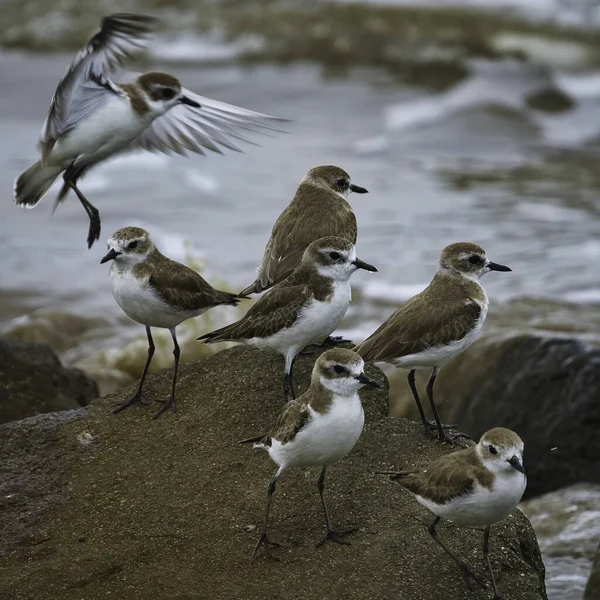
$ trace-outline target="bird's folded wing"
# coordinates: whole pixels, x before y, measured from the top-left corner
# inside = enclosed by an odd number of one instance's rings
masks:
[[[271,237],[267,245],[257,279],[262,290],[287,277],[300,264],[305,249],[312,242],[323,237],[338,236],[356,243],[357,229],[356,218],[349,205],[347,211],[335,211],[329,212],[325,210],[307,211],[302,211],[302,207],[289,206],[278,218],[273,228]]]
[[[456,452],[439,458],[428,465],[425,470],[403,473],[394,478],[404,487],[414,493],[440,504],[448,503],[455,498],[469,493],[473,490],[476,480],[476,467],[469,462],[461,460]]]
[[[120,65],[135,52],[145,48],[155,27],[156,19],[147,16],[123,13],[104,17],[100,30],[76,56],[58,85],[42,130],[40,143],[43,163],[47,157],[57,139],[70,130],[113,95],[123,93],[108,79],[107,74]]]
[[[181,311],[192,311],[215,306],[221,304],[237,304],[238,298],[234,294],[215,289],[195,271],[178,263],[175,269],[162,268],[150,275],[149,284],[157,295],[163,299],[166,303]]]
[[[464,338],[476,324],[481,315],[481,307],[475,302],[467,300],[462,304],[450,303],[446,305],[442,304],[432,309],[430,304],[422,301],[422,295],[417,295],[405,303],[394,313],[370,336],[355,349],[365,361],[384,361],[425,351],[430,348],[446,344]]]
[[[184,96],[199,103],[200,107],[181,104],[176,106],[163,115],[155,119],[146,130],[131,142],[128,150],[140,149],[169,154],[174,153],[186,155],[187,151],[204,155],[204,148],[222,154],[221,146],[236,151],[241,151],[233,140],[256,144],[243,133],[248,132],[267,134],[279,131],[274,125],[285,120],[203,97],[183,88]]]
[[[288,403],[279,415],[272,430],[269,435],[269,438],[277,440],[282,444],[292,441],[297,434],[308,424],[311,418],[311,414],[308,405],[299,398]]]

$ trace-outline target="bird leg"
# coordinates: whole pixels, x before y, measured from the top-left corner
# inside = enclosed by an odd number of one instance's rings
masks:
[[[483,580],[476,574],[472,571],[470,567],[456,556],[437,536],[435,528],[440,521],[440,517],[436,516],[431,523],[428,528],[429,533],[434,540],[448,555],[457,565],[461,570],[462,574],[470,591],[471,589],[471,578],[483,589],[487,589]]]
[[[267,556],[276,561],[280,560],[271,553],[276,548],[280,546],[280,544],[273,542],[268,539],[267,532],[268,521],[270,509],[271,499],[276,487],[276,483],[282,471],[281,467],[271,480],[269,484],[263,524],[260,537],[253,551],[253,558],[256,557],[257,553],[261,546],[264,546]]]
[[[484,557],[487,564],[491,579],[494,595],[492,600],[502,600],[502,599],[498,592],[496,583],[491,563],[489,556],[489,542],[490,530],[491,526],[487,525],[484,532],[483,553]]]
[[[292,375],[293,367],[295,356],[291,360],[286,357],[285,372],[283,382],[283,391],[286,403],[287,402],[296,398],[295,391],[293,385]]]
[[[345,536],[359,530],[357,526],[342,532],[337,532],[332,529],[328,511],[324,499],[323,493],[324,487],[324,483],[327,467],[323,466],[321,473],[317,482],[317,487],[319,492],[324,514],[325,516],[327,530],[326,533],[321,540],[317,543],[315,547],[318,547],[325,543],[327,540],[331,540],[343,545],[351,545],[345,538]]]
[[[149,403],[143,398],[142,391],[143,386],[147,373],[150,364],[155,351],[155,346],[152,338],[150,326],[146,326],[146,330],[148,341],[148,355],[136,392],[132,397],[117,404],[117,407],[112,411],[113,415],[132,405],[139,401],[145,404]]]
[[[437,374],[438,368],[434,367],[430,378],[426,388],[426,392],[430,403],[438,433],[439,441],[452,443],[455,439],[464,438],[470,439],[470,435],[461,432],[451,433],[446,433],[444,430],[444,426],[441,422],[433,396],[433,389]]]
[[[79,200],[86,211],[90,220],[87,242],[89,248],[99,239],[101,230],[101,222],[99,212],[86,198],[76,185],[76,178],[71,171],[72,167],[66,170],[63,176],[64,183],[71,188],[76,194]]]
[[[421,420],[424,426],[429,433],[433,432],[437,427],[436,423],[427,419],[422,406],[418,392],[416,388],[415,381],[415,369],[411,369],[408,375],[408,382],[420,415]],[[450,429],[456,427],[456,425],[448,425],[442,424],[442,428],[446,429]]]
[[[175,329],[174,328],[170,330],[174,345],[173,356],[174,354],[174,362],[171,393],[169,397],[166,401],[157,401],[163,403],[163,405],[156,413],[153,417],[154,420],[158,418],[161,414],[170,408],[174,414],[176,412],[175,391],[180,353],[180,349],[176,337]]]

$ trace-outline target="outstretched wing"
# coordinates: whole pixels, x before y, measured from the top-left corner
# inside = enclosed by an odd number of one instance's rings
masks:
[[[221,146],[236,151],[241,151],[233,140],[238,140],[257,145],[243,133],[248,132],[267,134],[279,131],[274,124],[285,120],[201,96],[183,88],[183,95],[197,102],[200,107],[181,104],[174,107],[166,113],[155,119],[149,127],[130,143],[127,150],[143,149],[149,151],[169,154],[174,153],[185,155],[188,151],[204,155],[204,148],[222,154]]]
[[[76,124],[98,108],[110,95],[123,93],[107,78],[106,74],[122,64],[132,53],[145,47],[156,24],[156,18],[142,15],[119,13],[104,18],[100,30],[76,56],[60,81],[53,97],[47,118],[42,129],[41,142],[42,162],[44,163],[58,137],[72,129]]]

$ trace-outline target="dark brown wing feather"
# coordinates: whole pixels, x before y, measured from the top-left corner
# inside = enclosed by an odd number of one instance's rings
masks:
[[[235,294],[215,289],[194,270],[160,255],[160,261],[157,256],[151,264],[157,264],[158,268],[146,267],[151,269],[149,283],[155,292],[159,296],[168,304],[182,311],[193,311],[205,308],[207,309],[221,304],[236,305],[241,298]]]
[[[493,477],[481,464],[475,454],[475,448],[470,448],[443,456],[430,463],[425,470],[400,472],[392,476],[392,479],[413,493],[440,504],[444,504],[461,495],[470,493],[473,489],[476,482],[486,485],[490,485],[489,476]]]
[[[293,285],[291,286],[278,286],[262,297],[251,307],[243,318],[232,324],[200,337],[208,343],[212,342],[244,340],[256,337],[268,337],[279,331],[292,325],[301,309],[310,297],[309,287],[305,285]]]
[[[334,236],[341,237],[355,243],[357,238],[357,225],[355,216],[349,203],[332,190],[328,190],[307,183],[300,185],[294,199],[278,218],[273,228],[256,281],[240,293],[261,292],[286,278],[300,264],[305,249],[312,242],[323,237]]]
[[[308,403],[300,398],[286,404],[269,433],[265,435],[252,437],[241,441],[240,443],[255,443],[259,442],[265,445],[270,446],[274,438],[282,444],[289,442],[303,429],[310,420],[311,416]]]
[[[366,361],[384,361],[424,351],[429,348],[464,338],[476,324],[481,315],[481,306],[464,294],[447,298],[445,302],[443,297],[437,298],[436,289],[429,286],[426,290],[410,299],[396,310],[374,333],[354,350]],[[430,306],[437,306],[437,310],[432,310]]]

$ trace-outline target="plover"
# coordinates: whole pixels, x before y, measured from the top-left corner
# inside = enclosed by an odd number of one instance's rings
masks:
[[[247,294],[264,291],[289,276],[301,262],[304,251],[310,243],[320,238],[332,236],[344,238],[356,245],[357,225],[355,216],[350,205],[346,199],[350,192],[363,194],[369,192],[365,188],[352,184],[348,173],[339,167],[330,165],[311,168],[301,182],[292,201],[275,222],[271,235],[266,247],[256,281],[240,293]]]
[[[302,262],[290,276],[274,287],[251,307],[242,319],[232,324],[198,338],[208,343],[227,341],[237,341],[277,351],[285,357],[285,364],[283,388],[285,399],[295,398],[292,380],[292,368],[296,355],[307,346],[322,342],[336,329],[345,315],[351,300],[350,277],[358,268],[374,272],[378,269],[357,258],[354,245],[347,240],[335,237],[325,237],[311,243],[304,252]]]
[[[440,441],[451,441],[457,437],[467,437],[461,433],[446,434],[440,420],[433,396],[433,387],[439,369],[448,361],[470,346],[479,335],[488,311],[488,296],[479,282],[480,277],[489,271],[512,271],[509,267],[489,261],[483,248],[473,243],[459,242],[445,247],[440,256],[438,270],[427,288],[403,304],[368,338],[354,349],[367,361],[381,361],[391,363],[398,367],[409,369],[408,382],[424,425],[428,431],[437,428]],[[415,385],[414,375],[417,368],[433,368],[426,390],[435,420],[435,425],[426,418]]]
[[[100,262],[112,261],[110,279],[113,296],[121,308],[129,317],[145,326],[149,344],[147,360],[135,394],[130,398],[120,403],[113,413],[117,413],[137,402],[147,403],[142,395],[144,381],[155,350],[150,327],[166,328],[170,331],[174,346],[174,363],[171,394],[153,418],[157,418],[166,410],[176,411],[175,392],[180,351],[176,336],[176,326],[185,320],[199,315],[211,308],[222,304],[236,305],[241,298],[235,294],[215,289],[192,269],[161,254],[152,241],[147,231],[137,227],[125,227],[115,232],[108,240],[109,251]]]
[[[327,532],[316,545],[318,547],[328,540],[347,545],[346,535],[357,530],[356,527],[343,532],[333,531],[323,495],[324,482],[328,466],[341,460],[350,452],[360,437],[364,423],[364,414],[358,391],[363,385],[380,386],[364,374],[364,362],[355,352],[341,348],[334,348],[323,353],[318,359],[313,368],[310,387],[305,393],[285,406],[270,433],[245,440],[239,443],[254,443],[254,447],[265,449],[279,468],[269,484],[262,531],[254,550],[254,557],[262,545],[271,556],[271,550],[279,545],[268,539],[267,530],[271,498],[275,490],[277,480],[286,468],[297,466],[301,467],[322,466],[317,485],[325,517]]]
[[[436,515],[428,529],[433,538],[459,567],[469,587],[471,578],[485,588],[484,582],[467,564],[456,556],[438,537],[435,529],[441,518],[449,519],[463,525],[475,527],[484,526],[483,554],[491,577],[495,600],[500,600],[489,556],[489,541],[491,525],[506,518],[518,504],[525,490],[527,481],[522,460],[524,445],[520,437],[513,431],[503,428],[494,428],[484,434],[477,445],[441,457],[433,461],[424,469],[418,471],[384,472],[415,495],[418,501]]]
[[[200,96],[183,88],[178,80],[170,74],[157,72],[144,73],[131,83],[116,84],[108,76],[135,51],[145,47],[156,24],[155,18],[134,14],[114,14],[103,19],[101,29],[76,56],[58,85],[42,130],[40,144],[41,158],[19,176],[15,182],[14,199],[17,204],[29,208],[36,205],[62,172],[64,182],[54,206],[64,200],[70,189],[74,191],[90,218],[88,248],[100,237],[100,213],[86,198],[77,186],[77,180],[92,167],[117,153],[136,150],[184,154],[188,151],[204,154],[203,148],[221,153],[220,146],[239,151],[233,139],[249,141],[242,132],[273,130],[269,125],[276,118]]]

